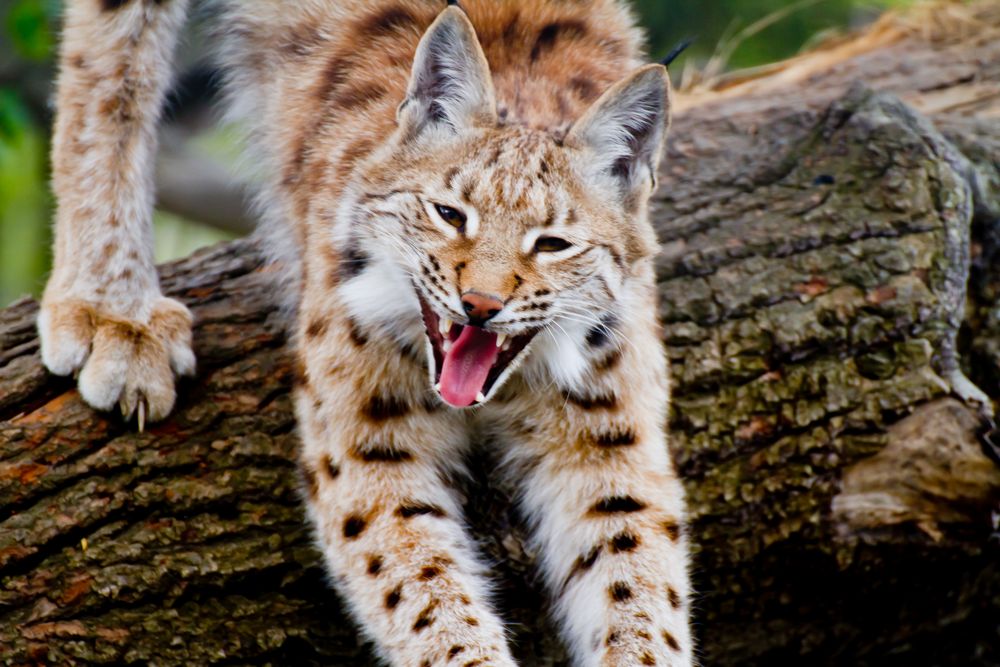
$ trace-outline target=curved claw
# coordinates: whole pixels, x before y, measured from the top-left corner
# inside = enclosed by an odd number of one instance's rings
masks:
[[[146,413],[146,401],[144,397],[140,397],[137,406],[137,413],[138,431],[140,434],[144,432]]]

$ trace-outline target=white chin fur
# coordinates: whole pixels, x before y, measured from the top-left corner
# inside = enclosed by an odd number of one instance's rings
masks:
[[[361,324],[378,326],[391,331],[398,340],[410,339],[415,340],[415,335],[422,335],[423,328],[420,305],[412,285],[406,275],[391,259],[387,259],[384,255],[372,255],[364,271],[341,285],[339,291],[344,304],[352,318]]]
[[[559,386],[566,387],[579,386],[584,380],[589,368],[589,361],[581,348],[591,325],[562,318],[558,320],[559,327],[550,326],[536,336],[530,347],[534,347],[534,355],[539,363],[531,364],[529,372],[541,374],[537,377],[531,377],[535,381],[547,381],[550,377]]]

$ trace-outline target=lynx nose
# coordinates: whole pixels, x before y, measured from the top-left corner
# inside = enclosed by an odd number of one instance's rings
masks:
[[[463,308],[469,319],[469,324],[476,326],[481,326],[488,320],[497,315],[503,307],[503,302],[494,297],[485,295],[470,291],[463,294],[462,299]]]

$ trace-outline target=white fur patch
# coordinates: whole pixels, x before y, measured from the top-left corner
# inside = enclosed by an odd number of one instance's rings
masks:
[[[390,324],[394,330],[409,329],[413,327],[419,327],[422,333],[422,323],[420,315],[420,305],[409,278],[406,274],[386,252],[378,255],[373,255],[365,268],[359,275],[343,283],[337,290],[352,318],[360,323],[368,325],[381,325]]]

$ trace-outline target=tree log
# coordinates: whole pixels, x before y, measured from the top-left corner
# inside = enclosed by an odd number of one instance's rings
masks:
[[[682,98],[653,214],[663,249],[657,265],[665,343],[673,364],[672,447],[689,495],[698,592],[696,628],[705,665],[841,664],[870,665],[1000,665],[1000,572],[992,517],[1000,501],[1000,473],[987,414],[1000,394],[1000,41],[1000,6],[941,5],[933,25],[899,17],[756,78]],[[174,416],[144,432],[84,406],[70,380],[48,376],[41,364],[34,329],[37,304],[26,299],[0,312],[0,664],[317,665],[375,664],[326,582],[300,508],[294,454],[297,444],[289,397],[292,372],[283,315],[272,302],[269,275],[253,241],[236,241],[161,268],[163,286],[195,312],[199,376],[181,383]],[[499,600],[524,665],[566,664],[566,657],[546,617],[522,523],[510,503],[510,490],[491,481],[488,451],[471,455],[466,510],[499,581]]]

